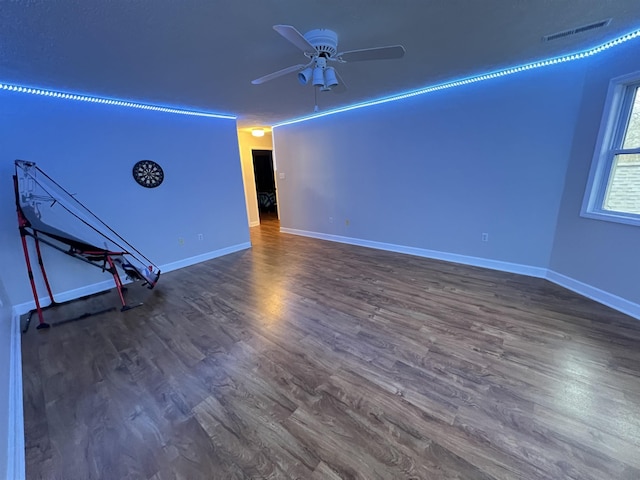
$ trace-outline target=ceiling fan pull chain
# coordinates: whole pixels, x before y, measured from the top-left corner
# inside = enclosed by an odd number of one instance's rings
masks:
[[[318,89],[319,88],[321,87],[314,87],[314,112],[318,112],[319,110],[317,99],[317,95]]]

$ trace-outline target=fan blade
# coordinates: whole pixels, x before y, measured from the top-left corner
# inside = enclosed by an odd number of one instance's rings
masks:
[[[317,54],[315,47],[309,43],[299,31],[292,26],[288,25],[276,25],[272,28],[287,40],[304,52],[306,54],[313,55]]]
[[[303,69],[309,65],[300,64],[291,66],[281,70],[277,71],[251,81],[252,84],[257,85],[261,84],[292,72],[298,71]]]
[[[332,87],[332,92],[336,93],[337,94],[344,93],[347,89],[347,87],[343,79],[340,75],[336,69],[335,73],[337,78],[339,82],[336,86]]]
[[[374,60],[395,59],[402,58],[405,53],[404,47],[400,45],[393,46],[389,46],[355,50],[339,53],[335,56],[340,60],[346,62],[350,62]]]

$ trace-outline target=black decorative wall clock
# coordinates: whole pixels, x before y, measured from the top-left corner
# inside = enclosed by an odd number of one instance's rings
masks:
[[[163,182],[164,176],[164,172],[159,164],[150,160],[141,160],[134,165],[132,173],[137,183],[146,188],[154,188],[159,186]]]

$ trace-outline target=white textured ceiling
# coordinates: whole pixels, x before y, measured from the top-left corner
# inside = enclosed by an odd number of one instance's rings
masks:
[[[314,88],[298,84],[295,73],[262,85],[251,85],[252,79],[294,64],[306,62],[303,54],[272,30],[274,24],[291,24],[303,33],[314,28],[330,28],[339,34],[339,51],[394,44],[403,44],[407,50],[404,59],[344,64],[337,67],[348,88],[344,94],[318,93],[318,103],[322,110],[414,89],[445,80],[548,57],[591,46],[640,27],[640,0],[214,0],[0,0],[0,81],[238,115],[240,126],[263,125],[313,112]],[[541,42],[541,36],[612,17],[608,27],[549,42]]]

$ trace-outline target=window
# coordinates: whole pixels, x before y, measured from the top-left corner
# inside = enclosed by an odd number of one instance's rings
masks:
[[[591,172],[582,211],[583,216],[631,224],[640,225],[640,73],[613,80],[610,86]]]

